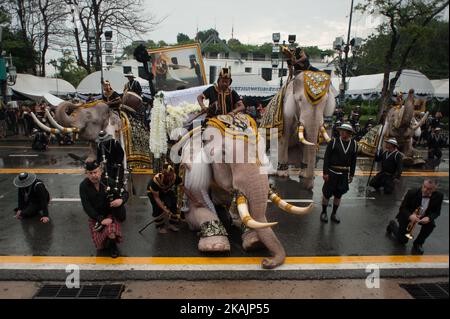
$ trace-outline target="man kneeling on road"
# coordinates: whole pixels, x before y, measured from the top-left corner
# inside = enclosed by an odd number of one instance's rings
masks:
[[[16,214],[15,217],[18,219],[31,218],[40,214],[41,214],[40,222],[44,223],[48,223],[49,221],[48,205],[50,200],[50,196],[44,184],[41,180],[37,179],[35,174],[26,172],[20,174],[14,179],[13,183],[18,189],[18,206],[15,210]]]
[[[408,232],[408,225],[415,223],[421,226],[421,230],[413,244],[413,252],[422,255],[424,252],[422,246],[427,238],[430,236],[436,226],[435,221],[440,215],[441,208],[444,196],[442,193],[437,191],[438,182],[437,181],[426,179],[421,188],[412,189],[408,191],[403,200],[398,214],[396,218],[399,222],[392,220],[387,228],[387,234],[393,234],[394,236],[400,244],[405,244],[409,241],[406,236]]]

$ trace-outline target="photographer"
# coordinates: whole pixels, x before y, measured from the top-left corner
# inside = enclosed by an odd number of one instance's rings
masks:
[[[86,213],[89,217],[89,227],[94,244],[97,250],[109,249],[112,258],[117,258],[119,255],[117,244],[122,242],[121,223],[125,221],[126,217],[126,210],[124,205],[128,198],[128,192],[123,189],[116,189],[111,179],[102,178],[102,168],[95,162],[85,162],[86,178],[81,184],[79,189],[82,205]]]

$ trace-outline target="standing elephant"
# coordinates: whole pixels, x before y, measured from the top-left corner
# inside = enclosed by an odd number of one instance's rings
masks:
[[[412,166],[425,164],[425,162],[418,152],[413,146],[413,136],[420,137],[421,133],[421,127],[426,121],[430,113],[426,113],[418,122],[414,116],[414,92],[412,89],[408,95],[405,105],[391,108],[388,113],[382,135],[384,139],[395,138],[399,142],[400,150],[404,155],[404,164],[407,166]]]
[[[264,170],[261,163],[268,163],[265,159],[259,160],[260,156],[264,157],[265,146],[261,138],[256,142],[251,136],[256,137],[256,124],[250,117],[240,114],[235,117],[225,115],[208,121],[206,129],[201,133],[201,128],[194,130],[194,135],[183,148],[181,162],[186,171],[184,183],[185,194],[188,200],[188,207],[185,214],[187,222],[192,230],[200,231],[201,237],[198,244],[198,249],[203,252],[223,252],[231,250],[225,227],[219,215],[225,211],[227,218],[235,206],[246,231],[242,234],[243,248],[249,250],[257,247],[262,244],[267,247],[273,257],[262,261],[262,267],[269,269],[277,267],[283,263],[286,255],[284,249],[271,227],[277,223],[268,223],[266,218],[267,200],[269,198],[280,207],[289,212],[299,215],[309,213],[313,207],[312,203],[308,208],[300,208],[289,205],[270,190],[268,176]],[[185,137],[171,149],[171,157],[175,156],[187,138]],[[235,123],[247,123],[239,128],[235,127]],[[240,220],[235,218],[235,222]]]
[[[380,136],[385,140],[392,138],[395,138],[399,144],[399,149],[404,155],[403,165],[408,166],[425,165],[425,161],[420,155],[418,151],[413,146],[413,138],[414,136],[418,138],[421,136],[421,127],[428,119],[429,113],[425,113],[419,120],[414,117],[414,92],[411,90],[404,105],[401,103],[392,107],[387,114],[383,129],[379,126],[375,127],[364,136],[359,143],[361,152],[366,155],[373,156],[375,155],[377,146],[381,146],[380,140]]]
[[[330,139],[324,126],[324,116],[332,116],[335,109],[335,98],[330,89],[330,80],[328,74],[321,72],[311,72],[307,71],[299,74],[291,81],[286,84],[283,105],[283,134],[279,141],[279,176],[288,176],[288,164],[294,164],[301,167],[300,178],[301,176],[303,186],[307,189],[312,189],[314,185],[314,173],[320,135],[328,142]]]

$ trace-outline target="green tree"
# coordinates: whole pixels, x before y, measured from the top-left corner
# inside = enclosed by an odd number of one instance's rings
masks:
[[[200,31],[197,34],[197,41],[201,42],[201,43],[207,40],[212,34],[217,34],[215,35],[219,36],[219,33],[214,29],[208,29],[210,30]]]
[[[389,47],[383,52],[384,60],[384,76],[382,92],[378,113],[378,118],[380,118],[390,101],[394,91],[396,84],[407,64],[413,50],[419,41],[423,39],[425,28],[444,10],[448,7],[450,1],[444,0],[419,0],[409,1],[387,0],[365,0],[363,4],[358,5],[356,9],[372,15],[377,13],[382,15],[387,20],[378,27],[379,33],[388,33]],[[393,70],[396,55],[400,58],[396,74],[391,80],[389,75]],[[405,45],[400,45],[402,40]]]
[[[18,30],[14,30],[10,28],[11,19],[10,15],[6,12],[7,11],[0,6],[0,24],[8,25],[3,28],[1,43],[1,50],[6,52],[7,56],[12,55],[13,63],[16,67],[18,73],[33,73],[33,70],[35,70],[38,63],[37,58],[37,52],[33,50],[32,45],[29,40],[24,40],[23,37],[22,32]]]
[[[77,66],[76,59],[70,51],[67,50],[63,52],[63,56],[58,59],[58,63],[53,60],[49,62],[56,65],[58,72],[54,75],[59,78],[62,78],[70,83],[76,88],[81,81],[81,80],[87,76],[88,72],[84,68]]]
[[[449,51],[449,22],[434,20],[423,30],[424,34],[421,40],[417,42],[410,55],[409,59],[407,60],[405,68],[415,69],[421,72],[431,79],[449,78],[449,63],[448,59]],[[388,51],[390,35],[387,30],[383,30],[383,32],[370,36],[366,41],[356,59],[358,67],[355,75],[373,74],[384,72],[384,58],[383,53]],[[397,54],[393,58],[393,69],[396,70],[399,66],[402,58]],[[404,51],[405,41],[400,41],[399,46],[402,47],[399,51]]]
[[[194,40],[190,39],[191,38],[187,35],[183,33],[178,33],[177,38],[177,43],[180,44],[185,44],[194,42]]]

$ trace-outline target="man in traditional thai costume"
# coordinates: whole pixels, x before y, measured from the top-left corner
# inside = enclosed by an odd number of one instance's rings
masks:
[[[334,202],[331,220],[336,223],[340,223],[340,219],[336,215],[341,202],[342,196],[348,192],[349,186],[352,182],[355,174],[356,164],[358,149],[357,142],[352,137],[354,130],[350,124],[344,124],[338,128],[340,134],[340,138],[334,138],[329,142],[324,156],[323,173],[324,184],[322,190],[323,195],[322,200],[322,212],[320,218],[323,223],[328,223],[327,208],[331,197],[334,197]]]
[[[219,76],[217,83],[204,91],[197,99],[199,104],[202,108],[202,111],[207,112],[207,117],[214,117],[220,115],[235,115],[246,110],[241,96],[234,90],[230,88],[232,81],[230,70],[227,68],[223,68]],[[209,100],[209,107],[207,108],[204,103],[204,99]]]

